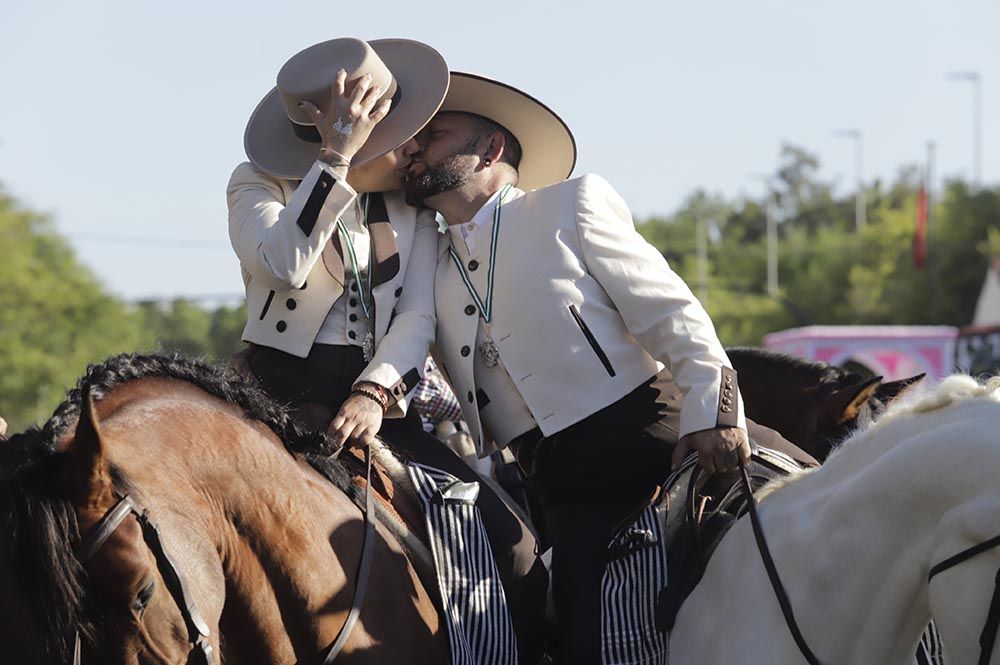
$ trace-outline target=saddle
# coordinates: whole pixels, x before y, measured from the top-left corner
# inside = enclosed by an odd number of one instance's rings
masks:
[[[618,534],[615,547],[609,550],[609,558],[616,559],[646,547],[657,546],[662,548],[667,568],[667,586],[659,591],[655,612],[656,627],[662,631],[671,631],[680,607],[700,581],[713,553],[729,529],[747,510],[747,501],[741,489],[739,471],[705,475],[697,462],[697,455],[691,455],[663,484],[646,509],[652,509],[661,537],[657,538],[649,531],[631,526]],[[782,453],[755,445],[748,468],[754,492],[772,480],[803,469],[798,463]]]

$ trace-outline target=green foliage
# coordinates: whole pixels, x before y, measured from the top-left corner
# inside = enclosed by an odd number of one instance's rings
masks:
[[[91,362],[98,362],[115,353],[140,350],[165,350],[222,360],[239,348],[245,316],[245,307],[221,307],[211,312],[182,299],[165,305],[146,303],[134,307],[109,294],[88,268],[79,262],[67,242],[56,232],[49,217],[24,208],[8,195],[0,192],[0,244],[4,249],[4,260],[0,262],[0,413],[14,432],[46,419]]]
[[[203,356],[214,361],[224,361],[233,353],[243,347],[240,338],[246,319],[245,305],[234,307],[222,306],[210,311],[188,300],[178,299],[165,303],[156,301],[139,303],[137,310],[146,346],[169,352],[176,352],[190,356]]]
[[[941,198],[932,204],[933,233],[929,233],[928,259],[923,269],[914,266],[913,253],[919,173],[917,167],[905,167],[888,188],[877,182],[866,191],[868,225],[860,235],[855,230],[853,193],[836,199],[832,185],[818,180],[818,159],[799,148],[785,145],[776,174],[768,179],[769,191],[763,198],[731,201],[697,192],[673,216],[653,218],[637,225],[641,233],[662,252],[675,270],[698,292],[696,252],[698,223],[713,222],[721,231],[716,241],[708,244],[707,292],[704,302],[725,345],[759,344],[767,332],[803,325],[912,324],[964,325],[970,321],[990,257],[1000,256],[1000,188],[972,190],[963,182],[949,182]],[[769,207],[778,221],[779,292],[773,296],[766,293],[766,211]]]
[[[46,417],[90,362],[119,352],[136,348],[142,339],[134,316],[127,307],[104,292],[91,272],[77,261],[67,243],[54,230],[50,219],[21,207],[9,196],[0,193],[0,244],[4,249],[4,259],[0,265],[0,412],[14,430]]]

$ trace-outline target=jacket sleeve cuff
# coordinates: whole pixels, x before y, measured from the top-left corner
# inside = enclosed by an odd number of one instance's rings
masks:
[[[734,427],[746,430],[746,420],[744,406],[739,391],[736,372],[731,367],[722,366],[718,381],[700,395],[689,394],[683,399],[679,427],[679,437],[695,432],[717,428]]]
[[[342,213],[356,197],[356,193],[343,177],[338,176],[330,166],[317,161],[303,179],[299,188],[310,192],[298,216],[296,224],[307,237],[311,235],[318,221],[325,220],[327,225],[335,223]]]

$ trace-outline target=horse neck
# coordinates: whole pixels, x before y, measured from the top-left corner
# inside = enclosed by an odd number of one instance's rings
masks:
[[[774,526],[778,547],[810,551],[809,571],[812,596],[826,598],[823,614],[839,624],[850,626],[858,649],[885,641],[886,634],[915,638],[930,615],[927,574],[932,566],[967,547],[996,535],[998,511],[985,515],[982,506],[1000,504],[1000,490],[995,487],[995,470],[1000,462],[1000,450],[991,439],[1000,411],[998,405],[967,405],[904,418],[872,428],[846,443],[822,468],[776,492],[762,503],[763,511],[777,513],[786,524],[800,523],[789,529],[787,538]],[[851,599],[856,605],[837,607],[838,599]]]
[[[322,646],[331,630],[313,617],[345,586],[345,575],[336,555],[355,562],[361,539],[354,534],[338,539],[336,554],[331,546],[331,535],[356,526],[358,512],[348,497],[287,452],[280,440],[261,423],[246,420],[239,409],[188,386],[169,382],[140,399],[132,399],[101,421],[106,436],[117,444],[114,455],[171,544],[200,555],[202,569],[218,571],[195,585],[215,591],[206,593],[207,614],[218,618],[224,630],[239,632],[244,639],[243,647],[268,654],[268,662],[285,662],[291,653]]]

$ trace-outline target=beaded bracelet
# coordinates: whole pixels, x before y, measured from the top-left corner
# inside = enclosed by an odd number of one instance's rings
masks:
[[[351,395],[361,395],[375,402],[381,409],[383,413],[388,410],[388,403],[386,399],[373,390],[363,387],[356,387],[351,391]]]

